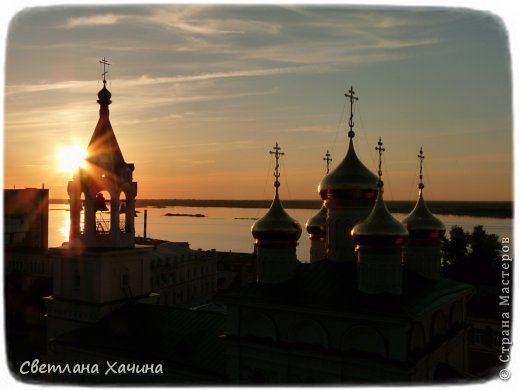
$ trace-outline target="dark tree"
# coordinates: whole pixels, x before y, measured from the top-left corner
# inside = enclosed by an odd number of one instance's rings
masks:
[[[453,226],[450,231],[450,238],[444,238],[441,247],[443,262],[443,271],[446,276],[463,282],[474,284],[496,285],[500,283],[500,261],[501,247],[498,236],[494,234],[488,234],[481,225],[474,227],[472,234],[465,233],[462,228],[458,226]]]
[[[468,249],[469,243],[468,236],[460,226],[455,225],[451,227],[449,234],[450,238],[444,236],[441,245],[442,263],[444,268],[455,266],[460,263],[467,261],[468,255]]]

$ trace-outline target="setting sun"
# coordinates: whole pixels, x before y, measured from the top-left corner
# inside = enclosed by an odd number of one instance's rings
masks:
[[[58,164],[58,168],[61,172],[65,172],[70,173],[74,172],[80,167],[85,167],[85,161],[86,153],[85,149],[77,145],[71,146],[63,147],[58,151],[57,158]]]

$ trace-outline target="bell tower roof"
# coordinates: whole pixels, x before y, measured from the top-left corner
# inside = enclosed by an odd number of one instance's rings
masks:
[[[98,121],[88,145],[88,154],[87,161],[101,167],[106,170],[114,172],[121,168],[129,165],[125,161],[118,143],[109,118],[109,109],[108,107],[111,103],[112,93],[106,88],[106,76],[108,72],[107,67],[111,64],[104,58],[98,62],[103,65],[103,87],[98,93],[98,102],[100,106]]]

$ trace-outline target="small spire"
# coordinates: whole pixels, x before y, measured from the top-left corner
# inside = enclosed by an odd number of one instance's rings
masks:
[[[354,100],[358,100],[360,98],[353,96],[355,95],[355,91],[354,91],[352,86],[351,86],[348,92],[350,92],[345,94],[345,97],[348,97],[350,101],[350,109],[349,128],[348,137],[352,139],[355,135],[354,131],[353,130],[354,125],[353,118],[353,106]]]
[[[104,57],[98,62],[103,65],[103,71],[101,74],[103,78],[103,87],[98,93],[98,98],[97,102],[102,106],[102,112],[108,113],[108,107],[111,103],[111,95],[110,91],[106,87],[106,76],[108,72],[107,68],[110,64],[107,59]]]
[[[326,174],[328,174],[329,173],[330,163],[332,160],[332,158],[330,158],[330,154],[328,150],[327,151],[323,160],[326,161]]]
[[[424,187],[424,185],[422,181],[423,177],[423,161],[425,157],[423,153],[423,150],[421,145],[420,150],[418,157],[420,161],[420,174],[419,176],[420,182],[418,186],[418,187],[421,191]]]
[[[279,151],[282,149],[279,147],[277,141],[274,147],[273,146],[274,151],[269,151],[270,154],[274,154],[276,162],[274,173],[275,180],[274,185],[276,189],[276,194],[278,194],[278,188],[280,185],[279,179],[280,175],[279,168],[279,161],[280,157],[284,155],[284,153]]]
[[[103,59],[98,62],[103,65],[103,71],[101,74],[103,78],[103,84],[106,84],[106,74],[108,74],[107,66],[110,66],[110,64],[104,56]]]
[[[379,179],[378,182],[378,186],[380,189],[381,190],[383,186],[382,175],[382,154],[385,150],[382,146],[383,144],[381,140],[381,137],[379,137],[378,146],[374,148],[378,151],[379,156],[378,175]]]

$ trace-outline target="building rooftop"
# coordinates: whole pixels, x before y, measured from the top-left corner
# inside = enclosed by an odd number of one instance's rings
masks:
[[[247,302],[251,305],[260,304],[274,305],[284,307],[290,306],[296,309],[317,309],[321,311],[340,313],[350,313],[358,315],[378,315],[386,318],[407,319],[416,317],[433,306],[449,300],[454,296],[469,291],[472,286],[444,278],[436,282],[428,280],[403,268],[403,295],[383,294],[371,295],[360,292],[357,287],[356,262],[335,262],[328,259],[312,263],[300,263],[298,270],[293,278],[280,284],[271,284],[253,283],[245,286],[241,289],[220,293],[217,298],[231,302]]]
[[[178,367],[184,372],[197,372],[197,378],[207,378],[214,382],[225,375],[224,345],[221,336],[225,330],[225,315],[216,312],[196,311],[178,308],[136,303],[126,306],[112,313],[96,324],[58,336],[51,344],[55,346],[70,346],[84,351],[102,354],[108,356],[118,356],[131,359],[136,362],[162,364],[167,372],[169,367]]]

